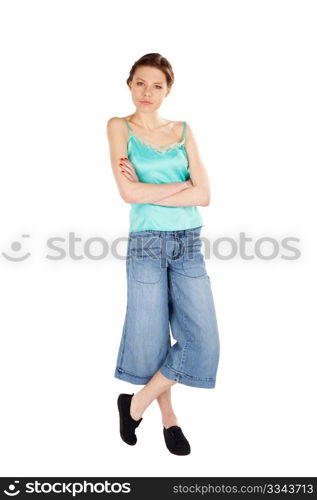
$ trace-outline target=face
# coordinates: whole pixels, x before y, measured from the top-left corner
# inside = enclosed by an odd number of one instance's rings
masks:
[[[137,109],[144,112],[152,112],[159,108],[164,98],[169,94],[170,90],[167,86],[166,77],[164,73],[160,69],[149,66],[142,66],[137,68],[134,74],[132,82],[129,82],[133,102]]]

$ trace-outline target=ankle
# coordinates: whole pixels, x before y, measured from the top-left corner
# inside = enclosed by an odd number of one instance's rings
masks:
[[[178,425],[177,417],[176,416],[174,412],[170,412],[166,413],[162,413],[162,422],[164,426],[166,429],[174,425]]]
[[[130,412],[130,416],[135,420],[139,420],[142,416],[143,412],[140,407],[137,400],[136,395],[133,395],[131,399]]]

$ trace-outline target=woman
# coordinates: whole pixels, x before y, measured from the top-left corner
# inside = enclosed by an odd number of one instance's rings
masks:
[[[179,455],[190,454],[190,445],[178,423],[171,401],[171,387],[178,382],[192,387],[211,388],[215,387],[220,348],[216,317],[210,283],[201,249],[200,231],[203,224],[198,206],[207,206],[209,202],[209,185],[207,173],[200,159],[195,140],[190,126],[186,122],[172,121],[160,117],[158,111],[164,99],[170,93],[174,79],[173,71],[169,62],[158,53],[143,55],[132,67],[127,81],[136,110],[133,114],[123,118],[113,117],[106,123],[113,173],[121,196],[125,202],[131,203],[129,236],[126,266],[128,295],[126,314],[114,376],[119,379],[144,386],[139,392],[131,394],[120,394],[117,402],[120,420],[120,436],[127,444],[135,445],[137,441],[135,430],[143,419],[142,415],[153,400],[157,399],[161,411],[165,443],[170,452]],[[169,327],[176,342],[171,346]]]

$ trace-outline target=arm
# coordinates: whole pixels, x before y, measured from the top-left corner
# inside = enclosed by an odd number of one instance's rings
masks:
[[[174,194],[155,202],[153,204],[171,206],[208,206],[210,202],[210,192],[208,176],[207,172],[201,160],[193,133],[189,125],[187,123],[187,131],[185,143],[186,150],[189,161],[189,168],[190,176],[193,186],[184,191]]]
[[[181,207],[186,206],[208,206],[209,204],[206,199],[205,196],[200,189],[196,186],[192,186],[186,190],[166,197],[158,201],[152,203],[158,205]]]
[[[170,196],[183,190],[189,189],[192,184],[187,181],[161,184],[157,183],[145,183],[132,181],[121,174],[121,170],[119,165],[120,159],[127,156],[127,140],[124,132],[123,123],[120,118],[114,117],[107,122],[107,135],[109,144],[112,169],[120,195],[126,203],[152,203],[165,197]]]

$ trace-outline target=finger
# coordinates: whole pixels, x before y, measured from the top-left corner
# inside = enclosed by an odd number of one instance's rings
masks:
[[[122,160],[119,164],[124,166],[128,168],[134,169],[134,166],[128,161],[126,161]]]
[[[130,162],[128,158],[120,158],[120,161],[127,163],[131,163]]]
[[[119,166],[121,170],[125,172],[130,174],[132,176],[129,178],[136,182],[140,181],[139,180],[135,171],[135,169],[133,165],[132,164],[130,165],[132,166],[121,163],[120,162]]]
[[[120,172],[122,172],[124,176],[130,180],[134,181],[133,180],[132,175],[127,172],[123,170]]]
[[[134,168],[134,167],[129,160],[121,160],[121,163],[132,168]]]
[[[124,165],[120,168],[122,168],[126,171],[130,173],[132,174],[130,175],[135,175],[135,171],[134,168],[127,166]]]
[[[134,182],[138,181],[138,180],[137,177],[136,179],[134,175],[130,174],[127,175],[131,176],[129,178]]]
[[[130,166],[131,165],[121,164],[122,167],[129,170],[130,171],[134,171],[134,167]]]

